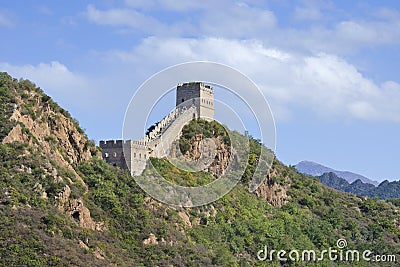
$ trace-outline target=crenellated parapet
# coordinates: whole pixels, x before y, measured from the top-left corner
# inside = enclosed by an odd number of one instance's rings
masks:
[[[178,117],[187,112],[188,109],[195,109],[194,105],[188,108],[185,105],[184,107],[176,108],[172,111],[166,116],[158,123],[157,124],[154,129],[147,134],[144,139],[146,142],[150,142],[156,140],[161,137],[161,136],[174,122]],[[198,116],[196,113],[196,117]]]
[[[121,147],[123,142],[122,140],[109,140],[105,141],[100,141],[100,147],[105,148],[114,148]]]

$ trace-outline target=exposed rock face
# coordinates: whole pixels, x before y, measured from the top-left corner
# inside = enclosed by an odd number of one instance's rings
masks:
[[[190,146],[189,150],[186,152],[184,156],[189,159],[193,160],[197,160],[200,158],[201,154],[201,152],[199,146],[201,139],[202,141],[202,136],[201,134],[197,134],[191,139]]]
[[[158,242],[156,236],[154,234],[150,233],[149,238],[143,240],[143,245],[154,245],[158,244]]]
[[[207,218],[211,216],[214,217],[217,215],[217,211],[213,205],[210,205],[209,209],[206,209],[204,212],[205,217]]]
[[[96,248],[93,253],[94,256],[98,259],[104,260],[105,259],[104,255],[105,255],[103,250],[101,248],[97,247]],[[86,244],[81,240],[78,241],[80,247],[85,250],[88,251],[90,250],[89,246],[86,245],[88,244]]]
[[[94,222],[90,215],[90,211],[84,205],[82,200],[80,199],[71,199],[66,207],[65,213],[66,212],[67,213],[80,223],[79,224],[81,227],[93,230],[100,231],[104,231],[104,223],[102,222]]]
[[[183,221],[186,227],[191,228],[192,226],[192,224],[189,217],[187,213],[183,211],[179,211],[178,214],[178,215]]]
[[[57,197],[58,203],[57,208],[60,210],[64,210],[64,206],[69,200],[70,195],[71,191],[69,186],[67,185],[65,185],[62,192],[59,193]]]
[[[231,157],[231,153],[226,147],[224,143],[217,138],[214,138],[214,139],[216,146],[216,154],[215,159],[211,164],[208,169],[209,172],[213,173],[213,175],[218,177],[224,174],[226,169],[228,166],[230,162]]]
[[[13,107],[13,112],[9,119],[11,121],[16,121],[15,125],[2,140],[2,144],[17,142],[28,144],[42,154],[47,160],[47,165],[42,167],[45,174],[51,174],[55,183],[67,183],[62,190],[56,197],[55,204],[59,210],[69,215],[76,220],[80,226],[89,229],[100,231],[104,230],[104,225],[93,221],[88,210],[84,205],[82,199],[70,199],[71,190],[68,184],[81,183],[86,190],[88,188],[81,178],[76,172],[72,165],[91,159],[92,155],[97,153],[95,146],[90,143],[87,137],[79,127],[76,121],[69,117],[67,113],[60,108],[46,96],[35,90],[25,91],[19,92],[15,91],[15,103]],[[64,168],[73,173],[76,179],[72,179],[69,177],[62,177],[58,175],[56,167]],[[48,198],[47,194],[39,182],[32,188],[44,199]],[[29,174],[32,173],[31,169],[21,165],[21,170]]]
[[[79,242],[79,246],[83,249],[87,250],[91,249],[81,240],[77,241]]]
[[[18,122],[2,141],[2,143],[8,143],[17,142],[26,143],[32,146],[40,149],[49,160],[53,160],[58,166],[67,168],[76,175],[79,181],[80,178],[70,164],[76,164],[90,159],[95,148],[91,146],[87,137],[79,128],[75,121],[61,113],[53,110],[51,105],[46,102],[41,102],[41,96],[38,92],[30,91],[28,97],[28,101],[17,94],[15,108],[10,119]],[[35,103],[30,107],[31,113],[26,113],[26,102]]]
[[[90,159],[91,155],[90,151],[87,147],[87,137],[83,134],[78,132],[74,123],[61,114],[56,114],[47,107],[46,110],[40,115],[48,120],[41,121],[39,118],[34,120],[28,115],[22,115],[19,110],[15,110],[11,118],[23,124],[25,128],[29,130],[32,135],[31,139],[35,138],[39,144],[44,146],[45,151],[49,153],[54,153],[60,163],[78,163]],[[3,139],[3,143],[7,143],[17,141],[24,142],[29,141],[32,145],[32,140],[29,140],[27,135],[22,133],[20,124],[12,129],[8,136]],[[59,144],[58,151],[51,151],[50,143],[53,142]],[[65,154],[60,154],[65,151]]]
[[[18,123],[9,133],[3,140],[2,143],[8,143],[17,142],[29,143],[29,136],[26,134],[22,132],[22,129],[20,125]]]
[[[94,222],[90,215],[90,211],[85,207],[82,199],[71,199],[70,196],[71,191],[68,185],[66,185],[63,190],[63,191],[58,194],[57,201],[57,208],[62,212],[67,214],[77,221],[81,227],[93,230],[100,231],[104,231],[105,227],[104,228],[104,223],[100,222]]]
[[[41,197],[43,199],[47,199],[48,197],[46,191],[45,192],[42,186],[43,185],[37,182],[33,188],[34,190],[34,192],[38,193]]]
[[[96,248],[93,254],[96,258],[103,260],[105,259],[104,254],[104,252],[101,248],[97,247]]]
[[[91,159],[93,153],[97,153],[95,147],[90,144],[87,137],[79,127],[77,123],[64,112],[60,112],[61,109],[55,104],[39,92],[35,91],[23,91],[15,96],[15,104],[13,108],[13,113],[9,119],[17,123],[4,138],[1,143],[11,143],[16,142],[25,143],[38,150],[47,160],[48,166],[43,168],[46,174],[50,172],[56,183],[67,182],[71,184],[75,182],[81,183],[85,189],[87,186],[73,168],[73,165]],[[89,229],[101,231],[104,229],[103,223],[94,222],[91,217],[89,210],[85,207],[81,199],[70,199],[71,190],[67,183],[56,197],[55,203],[58,209],[74,218],[80,226]],[[52,164],[58,167],[68,169],[75,177],[74,182],[68,177],[63,178],[57,174],[57,169]],[[48,199],[48,195],[43,189],[41,184],[37,183],[33,189],[44,199]],[[27,173],[31,173],[30,167],[25,170],[25,166],[21,166],[22,170]]]
[[[273,171],[268,174],[266,178],[262,183],[254,192],[256,195],[264,199],[268,202],[273,206],[279,206],[279,207],[285,204],[288,200],[287,190],[289,185],[286,184],[282,185],[274,181],[273,177],[277,175],[276,171]]]
[[[206,151],[209,149],[213,150],[210,151],[212,156],[216,156],[212,159],[212,162],[207,166],[207,171],[212,173],[215,177],[219,177],[225,173],[225,171],[229,164],[231,159],[231,152],[225,145],[218,137],[212,137],[210,142],[211,142],[215,145],[205,148],[201,146],[204,137],[200,134],[196,134],[190,141],[190,146],[189,150],[185,152],[185,157],[191,160],[198,160],[201,156],[202,152]]]
[[[275,182],[274,177],[278,176],[276,171],[271,171],[263,182],[254,192],[258,196],[264,199],[269,203],[274,206],[282,206],[287,202],[289,198],[287,194],[288,187],[291,185],[287,184],[282,184]],[[231,161],[234,160],[235,156],[234,152],[231,152],[219,138],[211,138],[215,145],[215,158],[213,162],[208,166],[207,171],[211,172],[216,178],[224,174]],[[201,141],[203,140],[203,136],[200,134],[194,136],[190,142],[190,146],[189,150],[185,153],[185,157],[191,160],[196,160],[200,158],[202,152]],[[182,219],[186,222],[184,218],[179,214]]]

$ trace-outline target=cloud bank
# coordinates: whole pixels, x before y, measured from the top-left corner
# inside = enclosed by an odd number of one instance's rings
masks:
[[[287,119],[295,116],[293,109],[300,108],[311,109],[314,113],[325,118],[373,120],[383,120],[400,122],[400,85],[393,81],[388,81],[382,84],[378,84],[366,77],[354,66],[339,56],[323,53],[308,55],[297,54],[274,47],[268,47],[256,40],[237,40],[221,38],[161,38],[151,37],[143,40],[139,45],[134,47],[129,51],[111,51],[106,53],[106,57],[114,60],[114,64],[121,62],[135,66],[140,65],[144,68],[158,69],[185,61],[208,60],[223,63],[239,69],[256,82],[269,101],[278,120]],[[157,66],[142,64],[144,62],[157,62]]]

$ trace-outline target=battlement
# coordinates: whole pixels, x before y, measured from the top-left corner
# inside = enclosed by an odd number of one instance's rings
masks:
[[[104,140],[100,141],[100,147],[103,148],[115,148],[122,147],[123,141],[121,140],[111,140],[103,141]]]
[[[213,94],[214,92],[213,88],[209,85],[206,85],[202,82],[190,82],[188,83],[182,83],[177,85],[177,91],[180,90],[201,90],[201,91],[209,93],[209,94]]]
[[[139,140],[124,140],[108,140],[106,141],[102,140],[99,142],[99,146],[104,149],[105,148],[122,148],[124,144],[125,145],[129,146],[132,145],[140,145],[145,146],[147,142],[143,139]]]

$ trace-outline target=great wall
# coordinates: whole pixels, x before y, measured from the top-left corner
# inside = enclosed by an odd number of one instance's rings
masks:
[[[140,175],[145,168],[147,161],[150,157],[162,158],[167,156],[170,151],[172,143],[179,138],[183,126],[191,120],[197,118],[202,118],[208,120],[213,120],[214,116],[214,92],[212,87],[201,82],[189,82],[191,83],[178,84],[176,92],[176,107],[166,116],[160,121],[154,125],[142,139],[138,140],[114,140],[100,141],[100,146],[102,150],[102,157],[110,164],[125,169],[129,169],[132,175]]]

